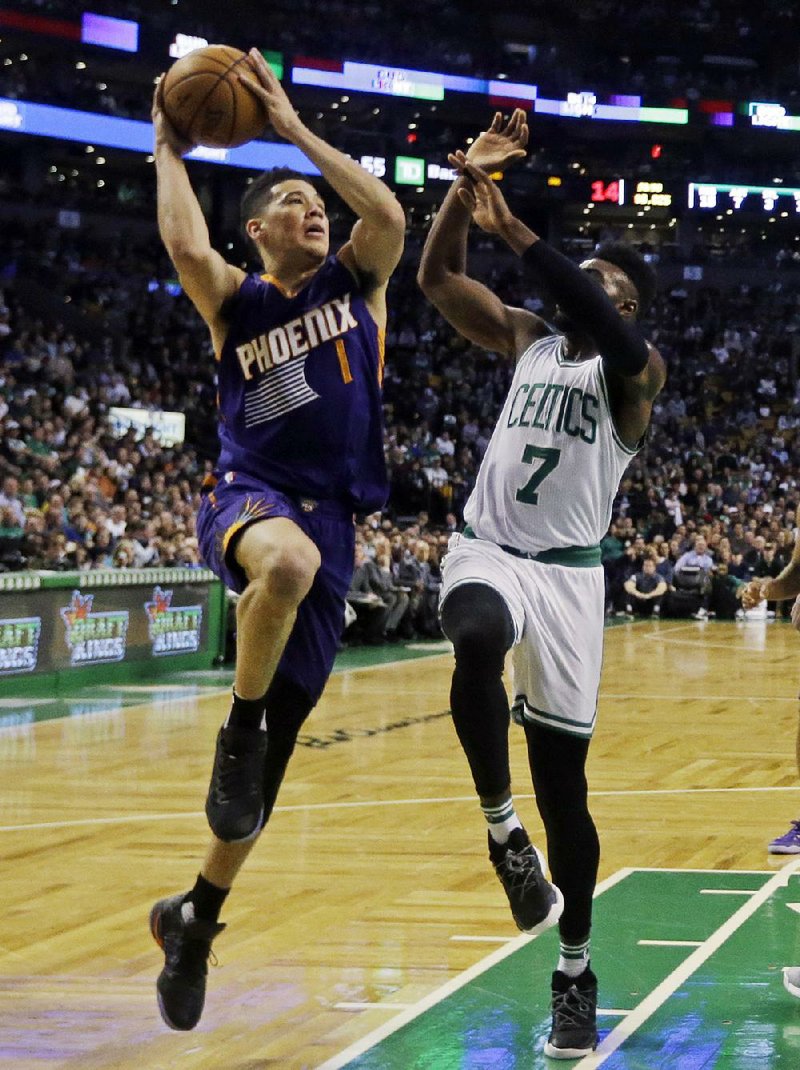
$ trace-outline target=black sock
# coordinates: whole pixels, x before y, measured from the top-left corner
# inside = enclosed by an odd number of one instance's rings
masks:
[[[265,704],[266,695],[254,700],[246,700],[237,695],[234,689],[232,700],[232,706],[225,726],[254,731],[262,727],[264,722]]]
[[[206,921],[217,922],[221,910],[230,889],[222,889],[207,881],[202,875],[198,874],[194,888],[189,892],[185,899],[193,904],[196,917]]]

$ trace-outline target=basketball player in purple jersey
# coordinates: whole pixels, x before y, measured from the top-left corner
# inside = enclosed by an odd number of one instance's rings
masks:
[[[155,99],[153,109],[160,232],[184,289],[210,329],[218,371],[220,453],[213,484],[206,489],[196,525],[205,563],[240,596],[237,606],[237,656],[231,712],[219,732],[206,810],[212,837],[194,889],[156,902],[151,912],[151,929],[167,960],[156,985],[162,1019],[173,1029],[193,1029],[202,1014],[210,943],[223,927],[217,919],[231,885],[270,815],[300,728],[322,693],[335,656],[354,559],[354,512],[380,510],[389,491],[384,463],[381,394],[387,282],[403,251],[405,215],[387,186],[304,127],[275,75],[255,49],[249,59],[272,128],[304,152],[358,218],[347,244],[330,257],[328,219],[320,192],[303,176],[290,171],[266,172],[249,186],[242,200],[242,222],[263,263],[263,273],[248,275],[212,249],[206,224],[181,157],[192,146],[182,143]]]

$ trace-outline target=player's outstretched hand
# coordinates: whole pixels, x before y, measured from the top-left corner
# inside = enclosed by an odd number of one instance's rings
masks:
[[[302,125],[301,121],[279,80],[260,52],[255,48],[250,48],[248,55],[248,65],[255,75],[257,80],[246,74],[238,74],[239,79],[246,88],[261,100],[267,113],[270,124],[279,135],[291,141],[294,135]]]
[[[764,599],[763,586],[763,579],[754,579],[749,582],[744,589],[741,596],[742,607],[746,610],[757,607]]]
[[[496,184],[484,170],[472,163],[462,151],[448,155],[448,160],[457,171],[468,179],[470,184],[459,189],[458,194],[460,199],[470,210],[476,224],[487,233],[501,234],[504,228],[513,217],[503,196]]]
[[[151,114],[154,130],[155,148],[165,145],[177,155],[182,156],[191,151],[194,147],[192,142],[180,136],[173,125],[167,117],[164,111],[161,100],[161,92],[162,74],[158,79],[154,93]]]
[[[519,108],[514,110],[508,122],[504,126],[502,114],[497,111],[489,128],[480,134],[466,152],[466,159],[490,174],[496,171],[504,171],[512,162],[525,156],[529,133],[525,111]]]
[[[800,630],[800,596],[798,596],[793,604],[791,612],[791,624],[798,630]]]

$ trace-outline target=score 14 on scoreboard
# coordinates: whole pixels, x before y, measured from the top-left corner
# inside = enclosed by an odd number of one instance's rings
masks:
[[[612,204],[618,206],[630,204],[638,208],[670,208],[674,200],[672,194],[666,191],[662,182],[640,180],[634,183],[622,179],[609,180],[600,179],[591,181],[589,200],[595,204]]]

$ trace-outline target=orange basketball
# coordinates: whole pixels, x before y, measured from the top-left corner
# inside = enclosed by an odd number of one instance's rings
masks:
[[[181,136],[196,144],[214,147],[232,148],[251,140],[262,133],[267,123],[267,114],[261,102],[238,79],[238,73],[246,74],[254,84],[258,79],[249,64],[245,53],[235,48],[223,45],[211,45],[191,52],[176,61],[165,74],[160,86],[160,101],[168,118]]]

